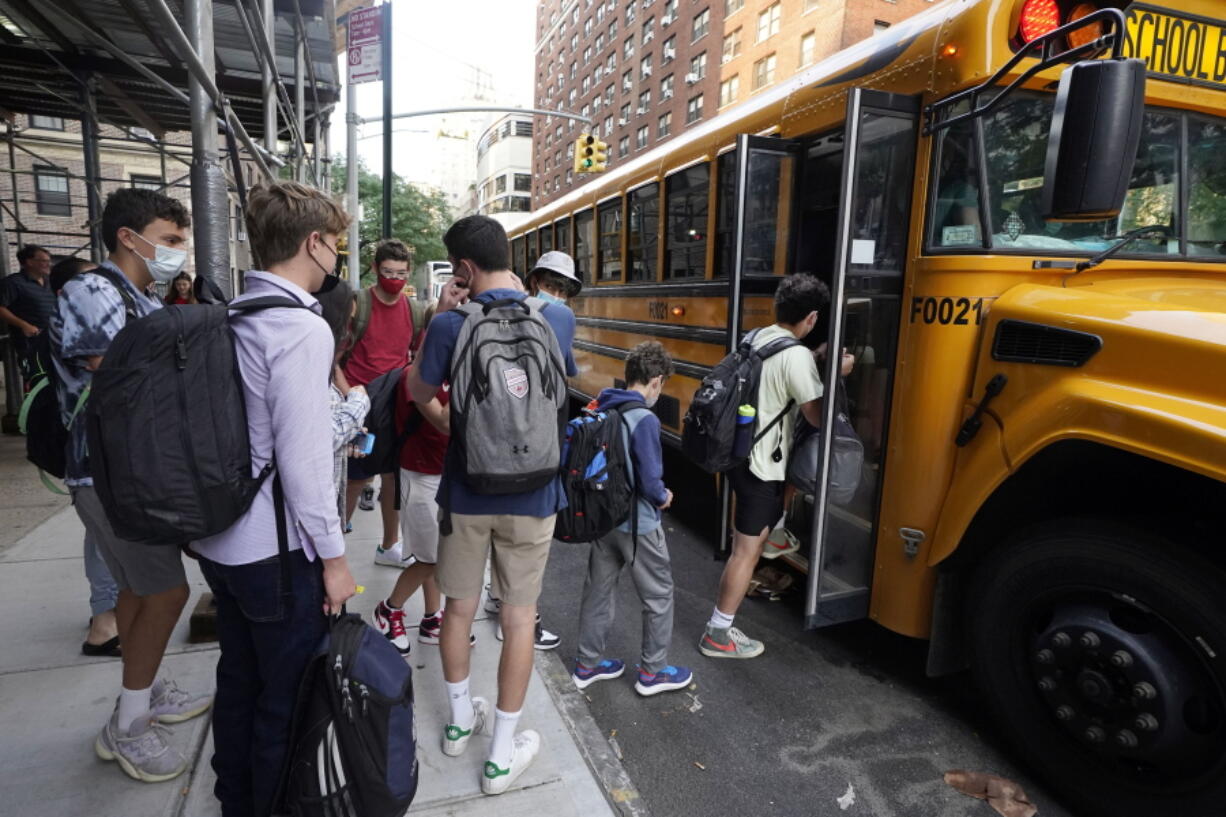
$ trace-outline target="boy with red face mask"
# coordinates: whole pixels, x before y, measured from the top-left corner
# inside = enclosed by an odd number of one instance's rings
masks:
[[[414,311],[403,292],[409,278],[412,258],[408,247],[399,240],[389,239],[379,243],[372,263],[377,282],[366,291],[357,293],[358,305],[354,326],[355,342],[343,363],[344,391],[354,386],[365,386],[381,375],[409,364],[413,345],[424,329],[426,320],[414,321]],[[395,473],[382,474],[380,502],[384,535],[375,555],[375,563],[398,567],[407,566],[410,557],[403,553],[399,534],[399,514],[396,508]],[[351,518],[359,496],[376,474],[368,473],[362,459],[350,459],[346,497],[346,515]]]

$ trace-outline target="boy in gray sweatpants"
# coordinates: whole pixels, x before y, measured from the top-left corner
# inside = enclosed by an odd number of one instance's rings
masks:
[[[666,378],[673,373],[672,360],[659,342],[643,342],[631,350],[625,362],[626,389],[605,388],[597,398],[597,410],[618,409],[626,422],[631,477],[637,485],[637,547],[633,518],[593,543],[581,602],[579,652],[572,678],[580,690],[595,682],[620,677],[626,669],[623,660],[603,658],[607,636],[615,616],[615,591],[621,569],[629,562],[632,580],[642,603],[642,654],[635,689],[643,697],[687,687],[693,679],[689,668],[667,665],[667,654],[673,626],[673,577],[659,511],[670,506],[673,494],[663,485],[659,419],[648,408],[657,401]]]

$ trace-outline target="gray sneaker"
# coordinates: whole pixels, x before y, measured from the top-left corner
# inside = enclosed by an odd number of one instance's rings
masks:
[[[153,685],[151,695],[151,709],[160,723],[177,723],[188,720],[206,712],[212,704],[212,695],[191,693],[179,687],[172,679],[158,679]]]
[[[124,772],[134,779],[151,783],[167,781],[181,775],[187,767],[187,761],[182,754],[168,743],[169,730],[158,724],[152,711],[138,717],[126,734],[117,727],[118,709],[116,709],[95,741],[95,751],[102,760],[116,760]]]
[[[717,629],[707,626],[699,644],[700,652],[706,656],[716,658],[731,658],[746,659],[756,657],[764,651],[763,642],[748,638],[745,634],[735,627]]]

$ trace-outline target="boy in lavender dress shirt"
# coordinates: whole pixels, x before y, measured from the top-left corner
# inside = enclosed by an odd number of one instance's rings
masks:
[[[324,193],[290,181],[253,189],[249,197],[246,226],[255,260],[266,269],[247,272],[245,293],[236,300],[274,295],[294,299],[310,308],[270,309],[231,318],[245,394],[254,474],[274,457],[284,496],[290,564],[290,587],[282,588],[271,478],[266,481],[248,511],[226,532],[192,544],[218,606],[217,626],[221,650],[213,717],[215,791],[225,817],[263,817],[270,812],[286,754],[295,699],[305,667],[327,628],[326,612],[339,612],[356,587],[347,565],[334,485],[329,387],[334,349],[333,337],[311,292],[320,291],[337,260],[336,242],[347,226],[348,218]]]

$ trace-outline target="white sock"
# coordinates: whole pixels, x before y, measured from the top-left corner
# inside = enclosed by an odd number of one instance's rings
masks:
[[[141,716],[149,712],[151,707],[151,687],[140,690],[132,690],[125,688],[121,688],[117,721],[118,728],[125,733],[129,731],[133,723]]]
[[[734,619],[734,615],[728,615],[720,611],[717,607],[713,607],[713,612],[707,626],[713,629],[726,629],[731,627]]]
[[[774,530],[783,529],[786,524],[787,515],[786,510],[776,524],[773,529]]]
[[[473,706],[469,688],[469,679],[467,678],[462,681],[455,683],[445,682],[449,699],[451,718],[450,723],[463,728],[471,728],[475,720],[476,714]]]
[[[515,732],[522,710],[514,713],[507,713],[495,707],[495,722],[489,760],[495,764],[501,769],[507,769],[511,762],[513,754],[513,743]]]

